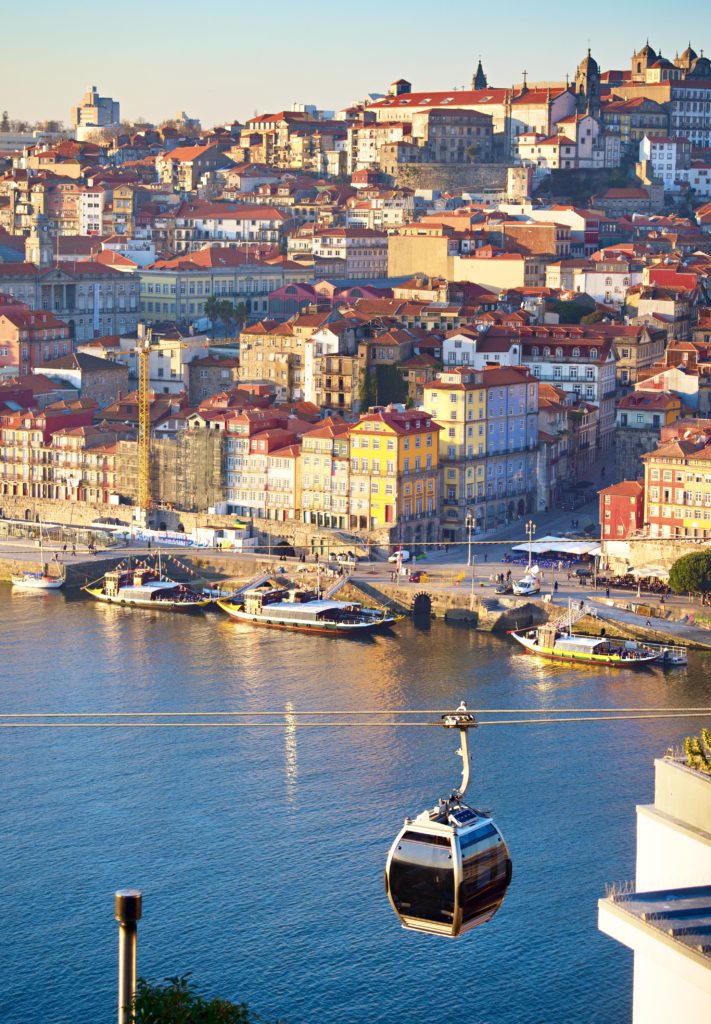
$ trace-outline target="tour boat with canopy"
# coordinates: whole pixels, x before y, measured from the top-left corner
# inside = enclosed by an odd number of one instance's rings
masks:
[[[581,664],[590,664],[629,668],[651,663],[662,660],[663,651],[660,646],[636,641],[617,640],[606,636],[604,628],[601,635],[595,636],[573,633],[574,619],[570,600],[567,622],[552,622],[522,631],[512,630],[508,633],[529,653],[546,658]],[[577,618],[588,613],[588,609],[581,603]]]
[[[321,597],[320,592],[302,589],[269,585],[246,590],[229,599],[217,601],[218,606],[235,620],[253,624],[308,632],[350,635],[373,631],[389,627],[398,620],[396,616],[380,609],[363,607],[359,602],[335,600]]]
[[[96,599],[105,603],[146,609],[176,611],[187,611],[204,608],[212,603],[212,599],[195,591],[186,585],[167,578],[159,569],[145,566],[134,568],[116,568],[106,573],[104,577],[92,584],[87,584],[83,589]]]

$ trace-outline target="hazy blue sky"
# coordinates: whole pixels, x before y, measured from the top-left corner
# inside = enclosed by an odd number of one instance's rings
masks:
[[[589,44],[603,68],[628,66],[631,53],[648,39],[670,58],[691,40],[697,52],[706,43],[711,53],[711,5],[708,0],[646,0],[597,0],[587,3],[566,3],[561,0],[482,2],[475,0],[356,0],[351,5],[334,0],[135,0],[33,0],[27,5],[0,0],[0,107],[19,119],[59,118],[65,120],[89,84],[120,101],[123,118],[142,116],[157,122],[181,109],[209,124],[262,111],[289,108],[294,100],[336,109],[370,91],[383,91],[394,78],[407,77],[416,89],[447,89],[467,83],[480,54],[491,85],[510,85],[527,68],[531,80],[571,76]]]

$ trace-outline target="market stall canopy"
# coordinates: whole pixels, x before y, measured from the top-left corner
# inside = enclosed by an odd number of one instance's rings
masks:
[[[596,556],[601,554],[601,548],[598,541],[575,541],[553,536],[549,536],[540,539],[530,545],[530,551],[535,554],[552,554],[580,556]],[[513,547],[513,551],[528,553],[530,544],[524,543]]]

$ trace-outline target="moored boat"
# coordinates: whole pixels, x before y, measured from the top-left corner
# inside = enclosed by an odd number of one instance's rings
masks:
[[[546,625],[523,631],[508,631],[510,635],[528,652],[546,658],[584,664],[605,665],[615,667],[631,668],[655,662],[660,660],[660,651],[638,642],[629,643],[615,640],[602,636],[593,636],[578,634],[560,628],[553,624]]]
[[[13,587],[30,590],[55,590],[61,588],[65,581],[65,577],[64,573],[57,576],[49,574],[47,565],[43,565],[41,570],[33,572],[28,570],[21,573],[12,575],[11,580]]]
[[[83,589],[97,600],[110,604],[156,610],[185,611],[204,608],[211,604],[212,599],[193,590],[184,584],[169,579],[156,569],[144,566],[136,569],[115,569],[106,573],[104,577],[92,584],[86,585]]]
[[[58,555],[54,555],[60,572],[56,575],[50,574],[49,567],[44,558],[44,547],[43,528],[40,522],[39,531],[40,565],[39,570],[25,570],[19,573],[12,575],[11,580],[13,587],[29,590],[55,590],[62,587],[66,578],[66,571],[64,567],[58,560]]]
[[[316,591],[270,586],[266,588],[249,589],[230,599],[216,601],[218,606],[235,620],[265,626],[310,632],[350,635],[386,628],[398,621],[398,617],[379,609],[365,608],[358,602],[324,599]]]

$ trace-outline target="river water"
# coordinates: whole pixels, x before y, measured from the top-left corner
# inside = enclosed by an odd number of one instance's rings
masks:
[[[456,941],[403,932],[383,895],[382,873],[386,852],[405,815],[415,813],[447,794],[459,778],[456,735],[437,729],[277,729],[3,730],[0,739],[0,889],[4,925],[2,975],[4,1024],[100,1022],[114,1019],[116,936],[111,894],[118,887],[137,886],[144,890],[144,918],[140,925],[139,972],[154,979],[189,972],[207,994],[247,1001],[269,1020],[339,1024],[388,1021],[411,1024],[456,1010],[467,1024],[547,1024],[552,1021],[618,1024],[630,1019],[631,955],[596,929],[596,902],[607,881],[634,877],[635,805],[653,798],[653,758],[707,722],[695,720],[481,728],[474,735],[472,803],[491,808],[513,854],[514,880],[501,910],[490,924]],[[393,634],[365,642],[252,629],[215,614],[188,618],[111,608],[60,594],[22,594],[1,585],[0,711],[167,711],[433,708],[455,706],[461,698],[477,708],[709,704],[711,659],[695,653],[688,670],[567,670],[523,656],[507,641],[437,622],[426,630],[404,621]]]

